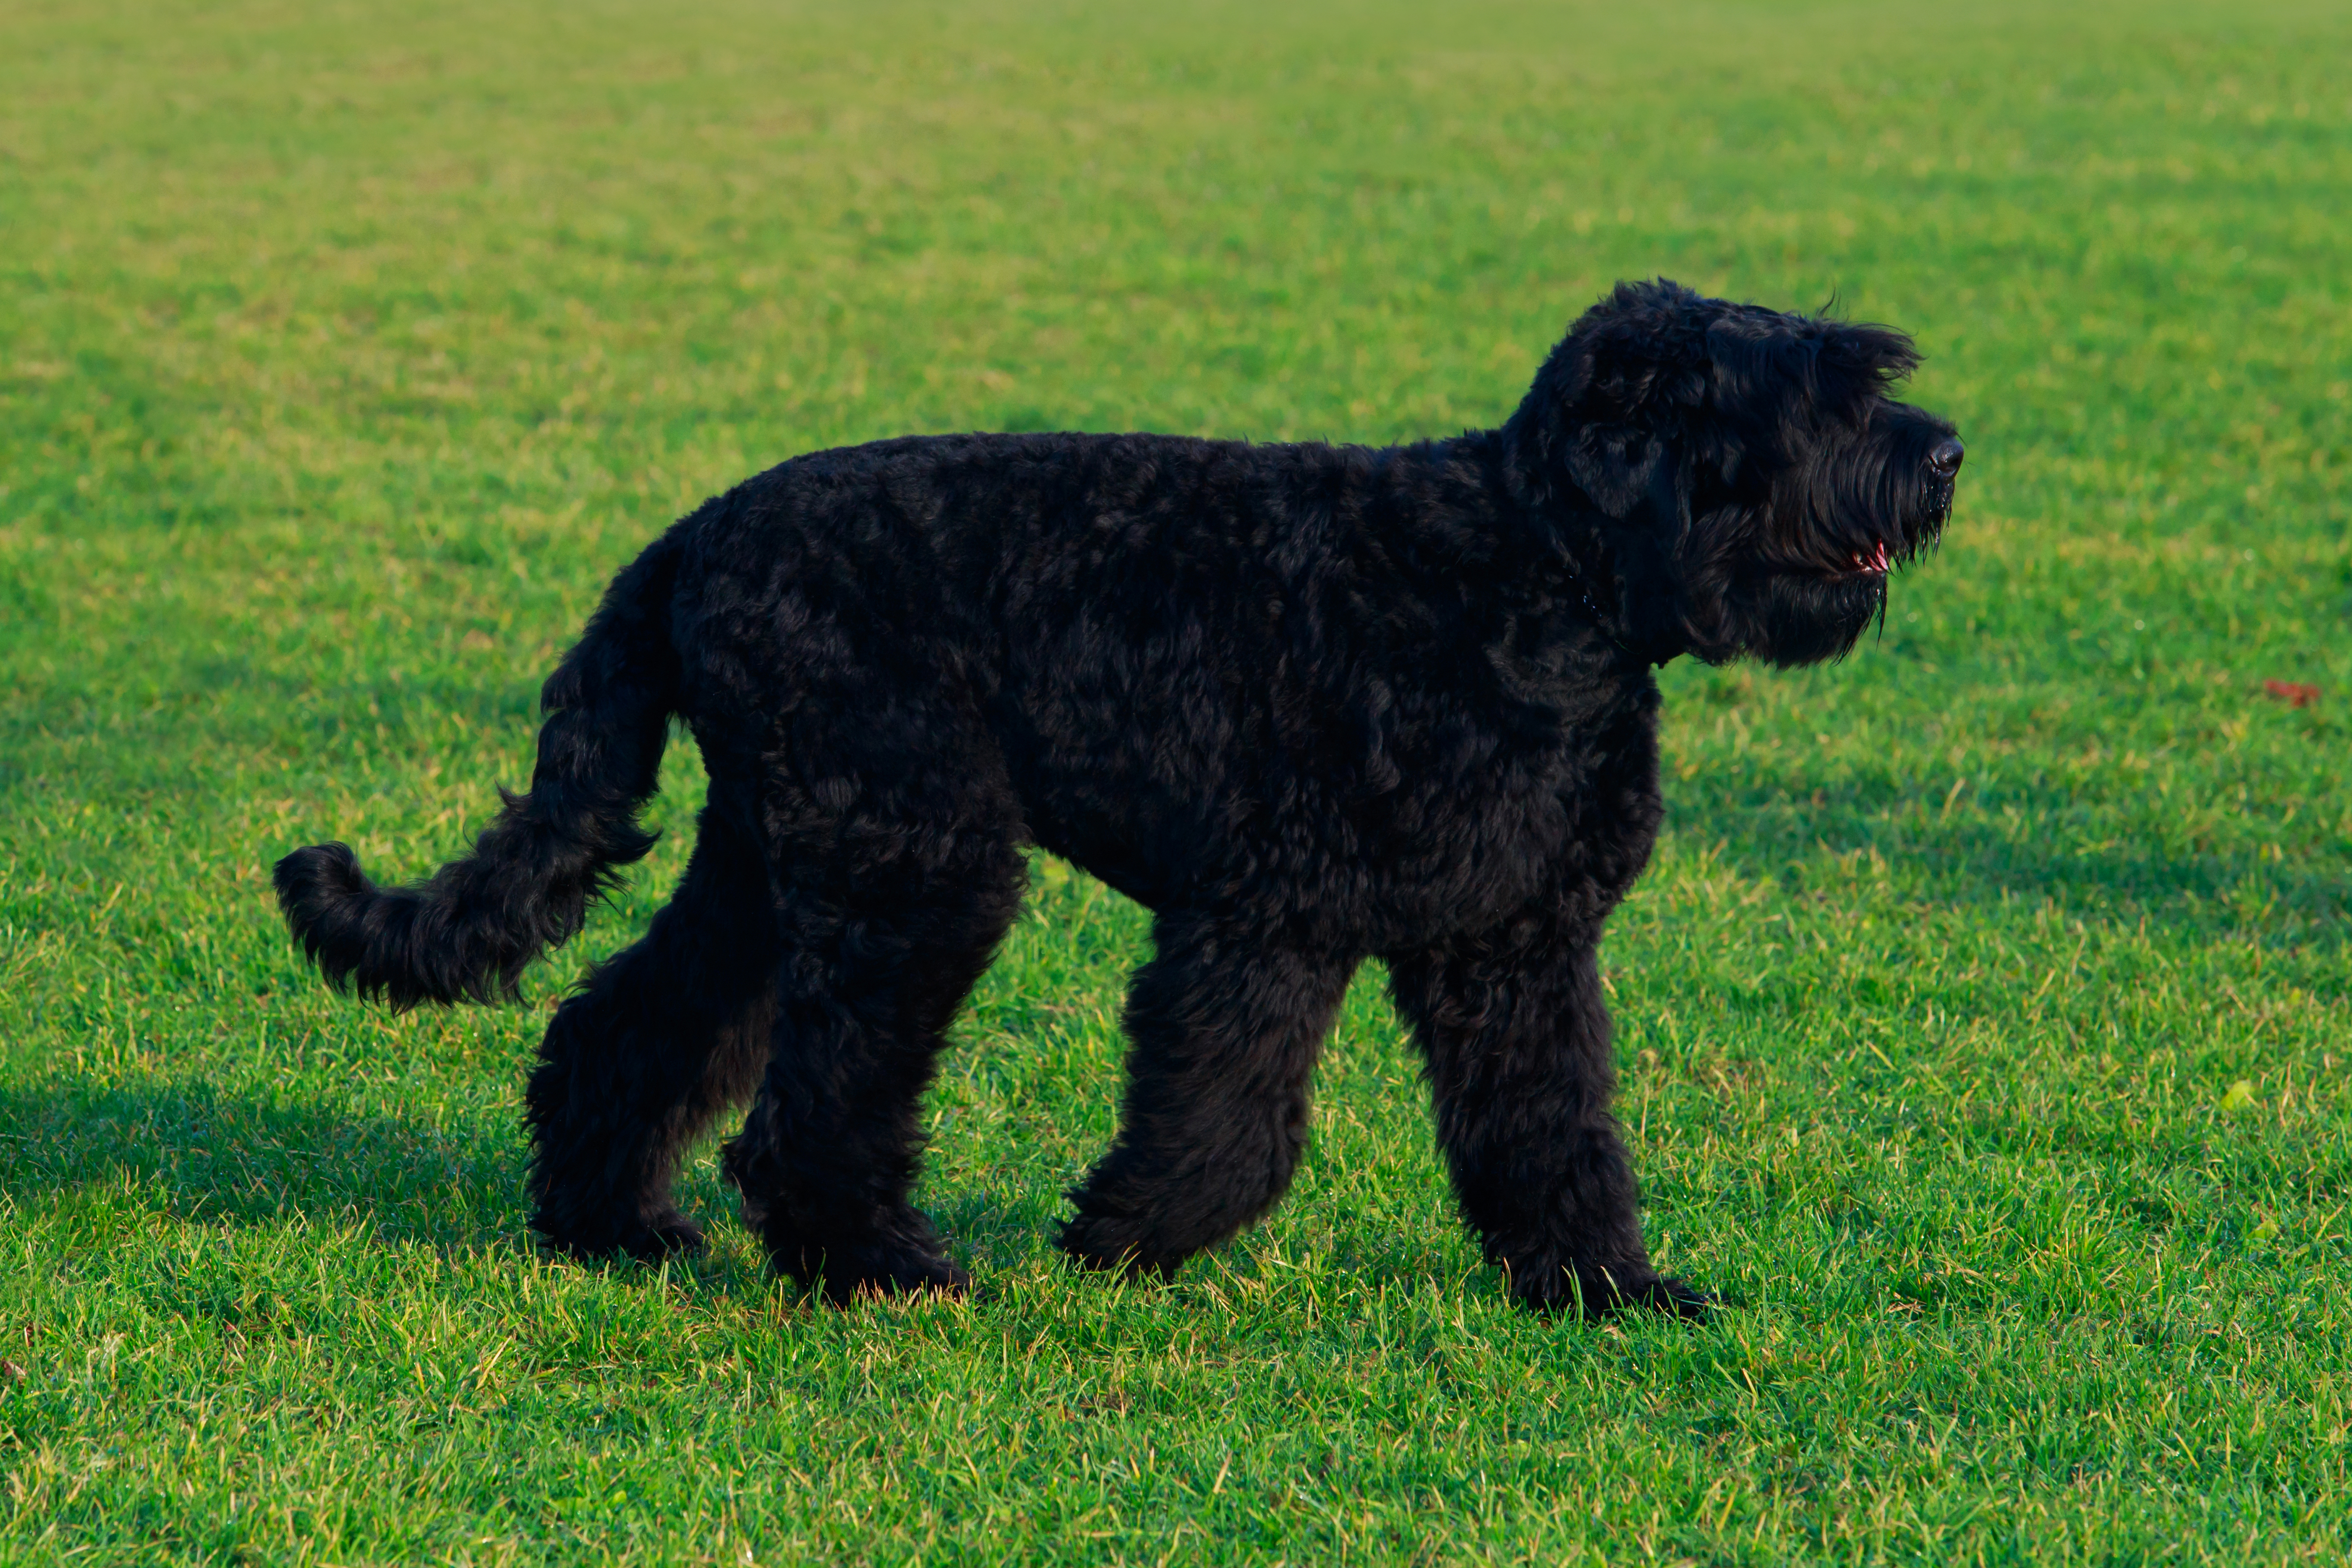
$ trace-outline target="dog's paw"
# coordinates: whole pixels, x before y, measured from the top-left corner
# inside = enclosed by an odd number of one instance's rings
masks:
[[[864,1300],[926,1295],[958,1297],[967,1294],[972,1283],[969,1273],[949,1258],[931,1253],[905,1247],[829,1249],[810,1271],[792,1270],[812,1283],[829,1304],[843,1308]]]
[[[1575,1271],[1563,1267],[1540,1279],[1540,1284],[1515,1285],[1514,1293],[1520,1305],[1540,1313],[1576,1311],[1591,1322],[1612,1313],[1630,1310],[1650,1310],[1689,1321],[1706,1321],[1718,1304],[1715,1298],[1680,1279],[1646,1272],[1628,1278],[1603,1268]]]
[[[623,1249],[631,1257],[648,1262],[665,1258],[699,1254],[708,1248],[705,1234],[696,1223],[676,1210],[645,1225],[644,1228],[625,1240]]]
[[[1653,1279],[1645,1289],[1621,1301],[1620,1306],[1644,1307],[1686,1321],[1701,1322],[1707,1321],[1721,1304],[1717,1298],[1678,1279],[1659,1277]]]
[[[1057,1245],[1076,1265],[1087,1270],[1112,1273],[1129,1280],[1169,1280],[1174,1276],[1182,1258],[1157,1254],[1131,1220],[1117,1216],[1082,1215],[1063,1224]]]
[[[885,1229],[847,1238],[817,1239],[805,1232],[782,1234],[772,1220],[762,1233],[772,1268],[814,1289],[829,1305],[846,1306],[860,1300],[929,1294],[956,1296],[968,1292],[971,1277],[945,1255],[939,1235],[923,1215],[908,1209]]]
[[[674,1209],[647,1218],[605,1219],[591,1223],[558,1222],[544,1210],[533,1219],[533,1227],[553,1250],[584,1262],[626,1258],[647,1262],[701,1252],[707,1246],[706,1238],[698,1225]]]

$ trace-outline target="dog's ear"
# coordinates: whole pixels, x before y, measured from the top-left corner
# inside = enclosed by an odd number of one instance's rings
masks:
[[[1706,324],[1716,304],[1668,279],[1622,284],[1580,318],[1547,360],[1506,429],[1519,471],[1531,489],[1547,500],[1562,474],[1598,508],[1613,517],[1625,517],[1654,492],[1685,416],[1707,398]]]

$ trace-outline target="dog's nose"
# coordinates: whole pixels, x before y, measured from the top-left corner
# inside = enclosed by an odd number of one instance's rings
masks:
[[[1927,458],[1927,466],[1937,478],[1948,479],[1957,475],[1966,452],[1963,445],[1958,438],[1948,437],[1934,447]]]

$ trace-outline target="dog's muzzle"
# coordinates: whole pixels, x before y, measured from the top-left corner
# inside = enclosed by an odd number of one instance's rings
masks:
[[[1930,531],[1948,512],[1955,490],[1956,479],[1965,457],[1965,446],[1955,437],[1945,437],[1927,453],[1924,463],[1930,479]],[[1888,575],[1900,555],[1907,559],[1910,546],[1893,547],[1885,537],[1874,541],[1870,549],[1849,552],[1842,567],[1832,572],[1831,576],[1883,580]]]

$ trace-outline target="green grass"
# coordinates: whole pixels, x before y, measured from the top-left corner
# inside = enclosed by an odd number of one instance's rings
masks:
[[[11,1562],[2336,1563],[2352,1552],[2351,788],[2352,558],[2347,544],[2352,19],[2341,7],[1191,7],[1149,19],[1078,6],[0,5],[0,1558]],[[1715,1325],[1545,1322],[1517,1313],[1453,1221],[1409,1047],[1368,973],[1322,1073],[1315,1150],[1285,1208],[1162,1289],[1071,1278],[1045,1243],[1064,1190],[1110,1135],[1121,979],[1145,943],[1139,912],[1051,863],[942,1074],[925,1197],[981,1281],[971,1302],[824,1311],[765,1277],[705,1152],[684,1185],[717,1245],[692,1266],[592,1272],[540,1258],[525,1234],[518,1089],[546,1004],[643,921],[681,865],[681,831],[517,1007],[394,1018],[330,996],[296,962],[267,898],[267,867],[293,844],[342,835],[383,869],[429,868],[528,771],[535,686],[610,573],[682,508],[794,451],[916,429],[1079,426],[1376,441],[1496,421],[1565,322],[1614,278],[1659,273],[1715,291],[1899,322],[1930,355],[1916,389],[1970,441],[1956,527],[1853,659],[1806,674],[1668,669],[1669,834],[1606,949],[1653,1240],[1666,1262],[1739,1302]],[[659,816],[685,830],[700,776],[681,747]],[[2265,679],[2316,682],[2315,708],[2268,700]]]

